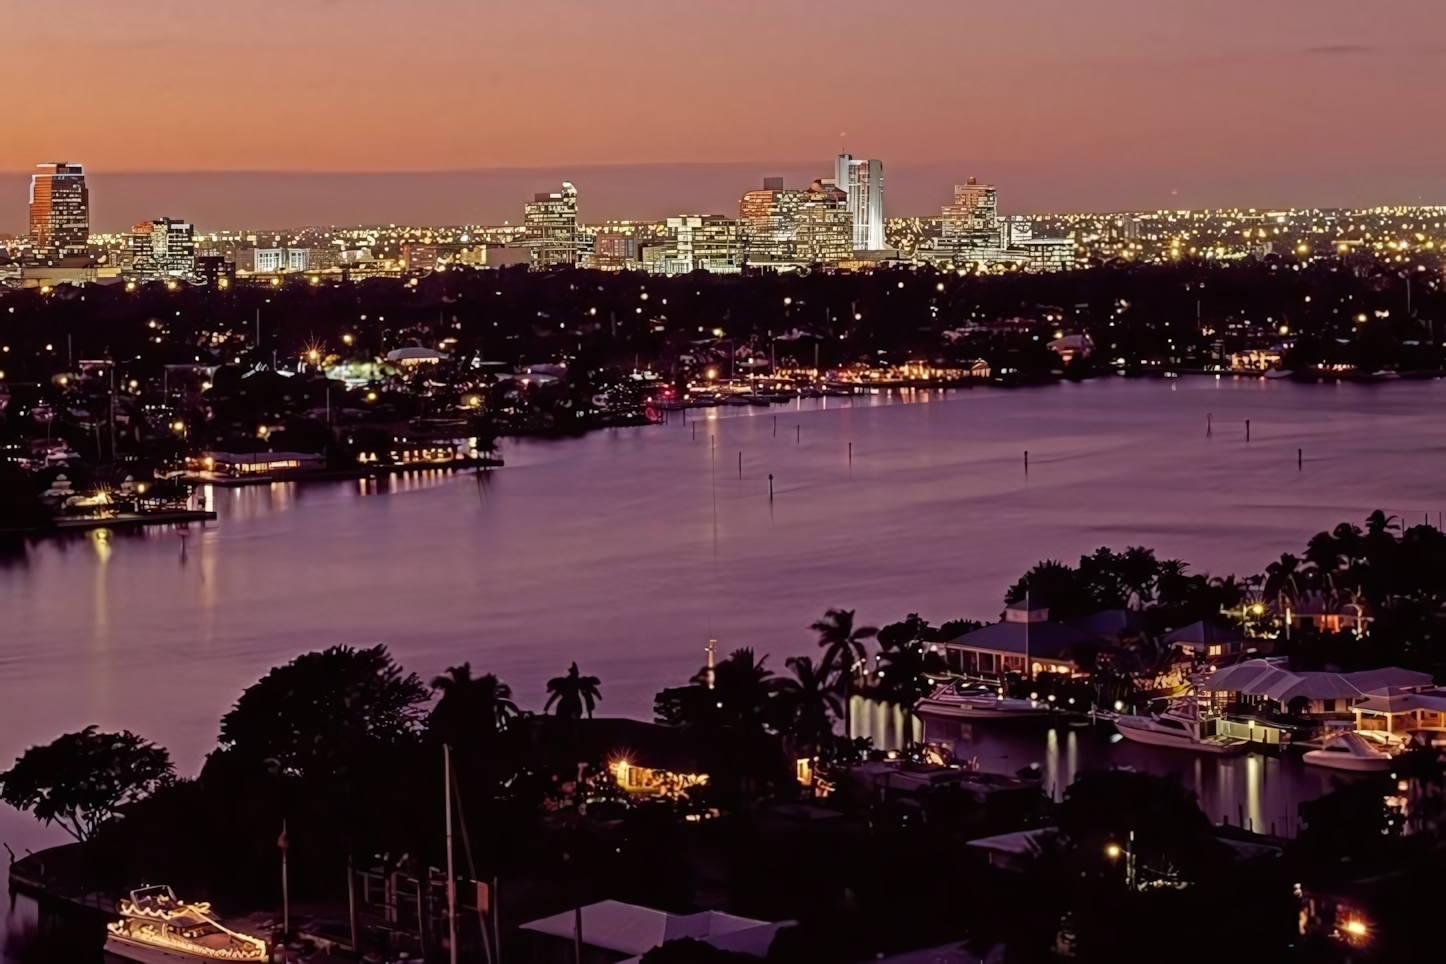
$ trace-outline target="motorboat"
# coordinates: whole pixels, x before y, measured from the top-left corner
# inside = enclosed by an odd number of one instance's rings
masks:
[[[914,709],[920,714],[939,718],[976,720],[1038,717],[1052,713],[1055,709],[1046,701],[1005,697],[1002,693],[986,689],[959,689],[954,683],[943,683],[927,697],[920,700]]]
[[[207,902],[186,903],[178,899],[170,887],[161,885],[140,888],[118,902],[117,909],[122,919],[108,924],[104,950],[109,954],[142,964],[175,964],[222,961],[235,962],[264,962],[270,958],[265,939],[239,933],[224,926],[215,919]]]
[[[1220,755],[1242,752],[1248,748],[1249,741],[1234,737],[1222,736],[1217,732],[1219,717],[1202,714],[1197,700],[1193,696],[1171,701],[1164,712],[1147,715],[1123,715],[1114,720],[1118,731],[1123,738],[1142,744],[1175,748]]]
[[[1306,763],[1339,770],[1361,772],[1377,772],[1386,770],[1392,765],[1393,759],[1391,755],[1370,745],[1356,732],[1346,732],[1327,738],[1321,748],[1307,751],[1302,757]]]

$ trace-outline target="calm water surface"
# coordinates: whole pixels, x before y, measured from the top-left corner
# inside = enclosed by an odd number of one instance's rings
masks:
[[[507,467],[484,478],[445,474],[369,482],[216,489],[211,495],[220,520],[204,528],[42,543],[0,563],[0,761],[10,761],[27,746],[89,724],[134,730],[169,747],[182,773],[194,773],[214,741],[218,720],[245,686],[304,650],[385,642],[405,665],[428,678],[463,660],[507,679],[525,707],[541,708],[544,681],[574,661],[603,680],[603,713],[649,717],[652,693],[695,672],[708,638],[769,653],[772,666],[814,647],[806,626],[830,606],[850,607],[875,626],[916,611],[932,620],[997,618],[1005,587],[1041,557],[1071,559],[1100,546],[1147,545],[1211,573],[1256,573],[1283,551],[1299,551],[1314,532],[1381,508],[1417,523],[1445,508],[1444,382],[1308,386],[1251,379],[1180,378],[825,400],[780,408],[688,413],[699,421],[601,432],[575,440],[504,442]],[[1295,761],[1252,757],[1222,762],[1110,744],[1098,734],[1065,729],[1053,735],[978,736],[982,763],[1052,765],[1062,788],[1076,767],[1112,761],[1183,774],[1212,814],[1245,814],[1263,828],[1330,784]],[[12,811],[2,811],[0,836],[18,852],[58,839]]]

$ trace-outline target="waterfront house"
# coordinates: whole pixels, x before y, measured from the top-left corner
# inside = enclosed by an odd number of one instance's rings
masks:
[[[1270,607],[1280,616],[1284,618],[1292,630],[1297,630],[1309,623],[1319,632],[1352,632],[1359,635],[1367,631],[1374,617],[1369,607],[1353,595],[1312,593]]]
[[[1162,637],[1163,644],[1189,654],[1198,660],[1215,661],[1227,660],[1246,651],[1252,644],[1244,632],[1237,627],[1223,625],[1212,621],[1199,621],[1172,631]]]
[[[198,481],[210,481],[292,475],[305,471],[325,468],[326,462],[325,456],[311,453],[282,452],[232,453],[213,451],[194,459],[188,459],[186,477]]]
[[[520,929],[531,934],[534,961],[573,964],[578,958],[576,947],[581,944],[581,964],[598,962],[636,964],[644,954],[667,942],[689,938],[722,950],[761,958],[765,957],[779,929],[793,925],[794,921],[768,922],[712,911],[690,914],[676,914],[613,900],[606,900],[523,924]]]
[[[1414,689],[1393,686],[1370,693],[1352,707],[1358,730],[1382,733],[1392,737],[1402,737],[1406,734],[1419,731],[1446,731],[1446,688]],[[1438,738],[1444,734],[1437,732]]]
[[[1253,659],[1220,669],[1203,679],[1198,688],[1218,710],[1234,709],[1239,711],[1286,715],[1318,723],[1354,720],[1354,708],[1374,694],[1383,694],[1393,689],[1403,693],[1424,691],[1434,684],[1430,674],[1392,667],[1350,673],[1330,672],[1292,672],[1283,659]]]
[[[1082,675],[1073,651],[1075,647],[1101,645],[1102,639],[1088,632],[1068,625],[1049,621],[1049,607],[1037,602],[1018,601],[1005,608],[1000,622],[944,642],[946,660],[952,671],[970,675],[996,676],[1011,673],[1033,676],[1043,673],[1055,673],[1073,676]]]
[[[686,790],[709,782],[710,772],[722,765],[725,770],[735,762],[727,758],[727,750],[699,736],[696,730],[620,718],[594,718],[572,721],[542,714],[517,723],[517,731],[526,742],[529,758],[554,772],[566,773],[582,760],[604,766],[618,788],[635,797],[677,797]]]

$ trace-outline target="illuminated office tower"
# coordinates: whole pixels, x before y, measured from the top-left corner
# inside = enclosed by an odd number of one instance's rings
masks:
[[[854,250],[882,250],[886,247],[884,237],[883,192],[882,161],[855,159],[849,154],[841,154],[836,157],[835,185],[847,195],[847,207],[852,217],[852,246]]]
[[[747,192],[740,202],[740,227],[744,251],[751,263],[784,262],[799,264],[836,263],[847,259],[852,251],[852,218],[847,207],[847,195],[837,186],[815,181],[809,190],[784,189],[781,178],[768,178],[764,190]]]
[[[666,219],[663,236],[643,246],[644,268],[651,273],[672,276],[699,270],[722,274],[736,274],[741,272],[742,258],[739,221],[716,215],[675,217]]]
[[[32,176],[29,207],[29,231],[38,257],[57,258],[86,255],[89,236],[89,215],[88,192],[82,167],[78,164],[48,163],[38,165],[38,173]]]
[[[943,207],[942,236],[947,239],[976,244],[996,244],[999,236],[999,226],[997,208],[997,189],[992,185],[979,183],[972,176],[965,184],[955,186],[954,204]]]
[[[536,194],[534,201],[526,204],[524,222],[528,239],[527,243],[534,251],[533,265],[540,267],[564,265],[575,266],[578,262],[577,190],[571,182],[563,182],[562,191]]]
[[[135,225],[131,235],[131,246],[134,252],[134,270],[145,275],[178,277],[193,275],[195,267],[195,250],[193,226],[187,223],[168,218],[160,218]]]

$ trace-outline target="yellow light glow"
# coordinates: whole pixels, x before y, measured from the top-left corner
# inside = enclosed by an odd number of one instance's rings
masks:
[[[1121,848],[1116,844],[1111,844],[1106,847],[1106,854],[1109,858],[1114,859],[1119,857],[1121,853]]]
[[[1364,936],[1368,933],[1368,929],[1364,922],[1358,919],[1350,919],[1345,925],[1344,929],[1353,936],[1359,937]]]
[[[1261,615],[1264,611],[1264,606],[1258,603],[1251,607],[1252,613],[1256,615]]]

